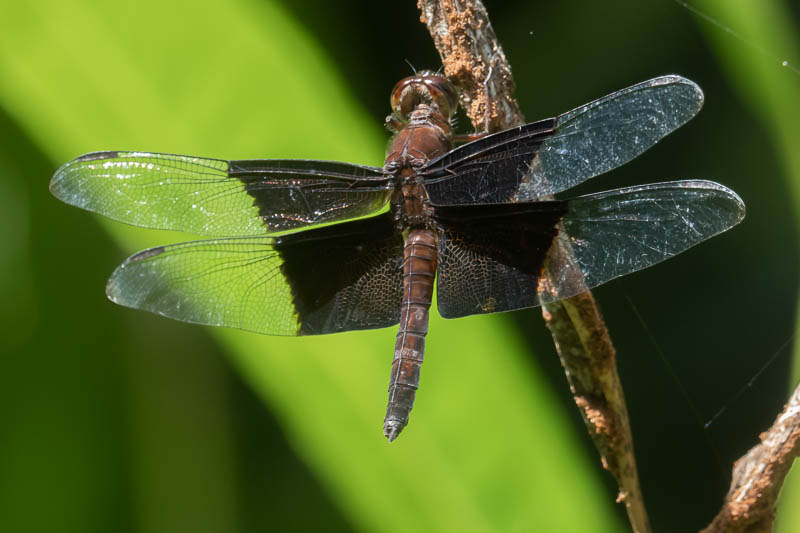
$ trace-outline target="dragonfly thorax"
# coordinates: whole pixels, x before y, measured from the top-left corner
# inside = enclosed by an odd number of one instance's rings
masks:
[[[414,228],[431,227],[431,209],[428,205],[428,196],[418,173],[427,163],[452,149],[452,131],[448,120],[444,120],[442,115],[426,104],[421,104],[413,111],[410,121],[397,134],[390,145],[384,167],[386,171],[396,177],[396,187],[392,199],[392,207],[397,221],[401,226]]]

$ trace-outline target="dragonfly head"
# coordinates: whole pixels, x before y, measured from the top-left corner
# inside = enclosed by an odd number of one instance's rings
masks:
[[[395,114],[400,120],[407,121],[417,107],[424,104],[438,111],[448,122],[455,112],[458,104],[458,96],[454,85],[442,74],[431,71],[420,71],[413,76],[402,79],[396,85],[392,91],[390,100],[392,109]]]

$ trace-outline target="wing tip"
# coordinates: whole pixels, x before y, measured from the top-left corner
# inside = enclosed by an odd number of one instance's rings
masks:
[[[118,305],[129,307],[132,306],[126,302],[123,297],[123,293],[120,289],[117,279],[121,268],[123,268],[124,264],[117,267],[107,282],[105,288],[106,297],[112,302]]]
[[[84,163],[109,159],[113,159],[121,157],[125,152],[117,151],[96,151],[83,154],[63,164],[56,170],[51,179],[49,185],[49,189],[52,195],[62,201],[68,204],[83,207],[83,205],[74,194],[70,192],[71,188],[74,184],[70,179],[71,174]]]
[[[694,98],[696,102],[696,107],[695,114],[700,111],[704,104],[704,94],[700,86],[695,82],[679,74],[669,74],[654,78],[649,82],[649,86],[653,87],[657,86],[678,85],[682,85],[691,89],[694,94]]]
[[[732,220],[731,227],[736,225],[744,219],[746,215],[746,207],[744,202],[740,196],[733,190],[725,186],[715,182],[708,182],[714,185],[716,190],[724,194],[727,198],[735,207],[735,214]]]
[[[105,290],[108,299],[117,304],[130,307],[137,307],[133,304],[128,302],[119,286],[118,281],[124,274],[124,270],[138,263],[163,254],[166,250],[166,246],[160,246],[141,251],[128,257],[125,261],[116,268],[107,282]]]
[[[699,180],[688,180],[680,183],[682,187],[697,189],[713,190],[720,195],[718,196],[728,202],[731,206],[729,212],[731,215],[728,229],[740,223],[746,217],[746,207],[744,202],[740,196],[734,191],[728,187],[714,181],[698,179]]]

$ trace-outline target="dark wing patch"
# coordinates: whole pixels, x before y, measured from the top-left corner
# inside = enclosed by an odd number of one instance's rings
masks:
[[[547,254],[558,232],[558,226],[567,204],[554,201],[509,205],[485,205],[438,207],[435,216],[442,226],[439,236],[439,260],[437,286],[438,308],[444,318],[455,318],[474,314],[507,311],[539,305],[539,284]]]
[[[281,270],[291,289],[292,301],[300,323],[299,333],[303,335],[385,327],[399,322],[402,287],[403,242],[400,234],[395,232],[392,215],[388,213],[380,216],[292,234],[276,239],[275,248],[282,260]]]
[[[229,175],[239,180],[251,197],[261,219],[270,232],[288,230],[316,224],[340,221],[374,213],[388,201],[393,184],[380,168],[337,162],[312,160],[243,160],[230,162]]]
[[[500,132],[456,148],[430,164],[421,172],[426,191],[433,203],[444,205],[486,204],[507,202],[518,195],[524,177],[528,172],[532,161],[546,140],[554,134],[556,119],[549,119]]]

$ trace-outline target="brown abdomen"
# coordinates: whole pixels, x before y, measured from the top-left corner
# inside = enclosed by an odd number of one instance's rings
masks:
[[[425,229],[415,229],[410,232],[404,247],[403,296],[401,307],[400,325],[397,337],[389,389],[389,397],[383,432],[390,442],[394,440],[407,423],[418,386],[421,366],[423,360],[425,337],[427,333],[429,311],[437,265],[437,237],[433,231]]]

